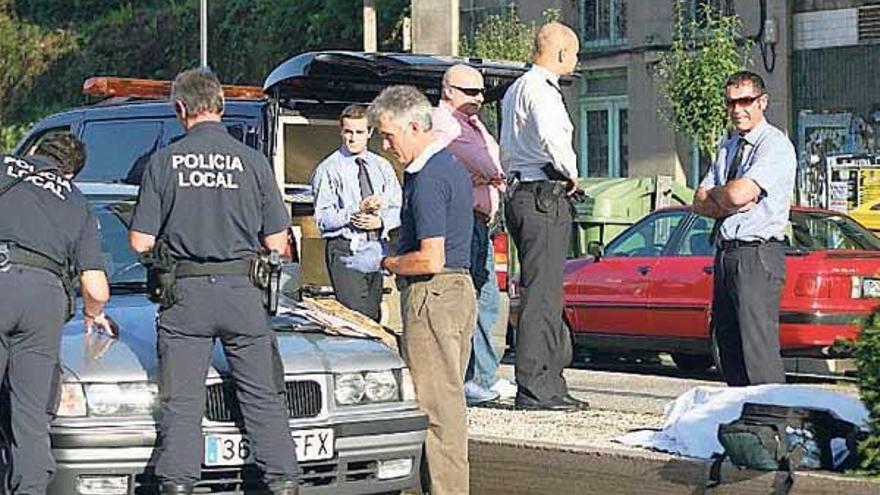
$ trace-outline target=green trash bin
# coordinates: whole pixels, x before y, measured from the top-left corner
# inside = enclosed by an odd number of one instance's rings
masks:
[[[580,179],[580,186],[585,191],[586,200],[575,205],[575,210],[569,258],[587,256],[587,244],[593,240],[607,245],[613,238],[647,214],[659,208],[676,205],[689,204],[693,197],[693,190],[675,181],[669,176],[650,176],[642,177],[609,179],[605,178]]]

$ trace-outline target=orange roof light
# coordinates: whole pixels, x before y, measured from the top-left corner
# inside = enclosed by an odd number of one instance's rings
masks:
[[[112,77],[93,77],[86,80],[83,85],[83,93],[88,95],[106,97],[132,97],[164,99],[169,97],[171,90],[171,81]],[[260,86],[222,85],[225,98],[260,99],[265,96]]]

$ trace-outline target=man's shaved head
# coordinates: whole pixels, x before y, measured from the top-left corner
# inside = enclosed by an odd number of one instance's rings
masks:
[[[472,67],[465,64],[456,64],[448,69],[443,75],[441,96],[443,100],[451,106],[467,115],[474,115],[478,113],[484,100],[484,81],[481,73]]]
[[[569,27],[561,23],[553,21],[544,25],[539,29],[535,39],[534,55],[533,62],[560,75],[572,74],[577,63],[577,58],[579,47],[579,40],[577,34]]]

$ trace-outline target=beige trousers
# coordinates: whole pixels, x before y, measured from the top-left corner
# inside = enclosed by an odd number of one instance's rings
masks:
[[[467,444],[467,420],[463,389],[463,377],[470,357],[472,333],[476,323],[476,309],[475,292],[469,273],[443,273],[423,280],[407,282],[401,294],[401,311],[403,322],[403,340],[402,353],[411,373],[419,406],[428,415],[429,425],[425,447],[432,495],[467,495],[469,488],[469,470]]]

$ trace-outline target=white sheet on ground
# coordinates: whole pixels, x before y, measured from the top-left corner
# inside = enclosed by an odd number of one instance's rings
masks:
[[[698,386],[686,392],[665,407],[666,421],[661,430],[639,430],[619,437],[614,440],[627,445],[648,448],[686,456],[709,459],[715,453],[723,453],[723,448],[716,437],[719,424],[732,421],[740,417],[743,403],[748,402],[789,406],[803,406],[830,410],[838,417],[865,428],[869,413],[858,398],[812,386],[775,384],[744,387],[718,387]]]

